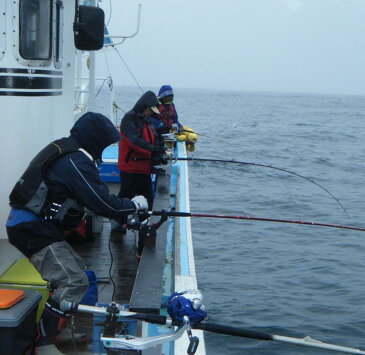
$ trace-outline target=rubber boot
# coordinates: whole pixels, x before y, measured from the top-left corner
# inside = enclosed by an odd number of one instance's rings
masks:
[[[47,303],[46,304],[39,324],[38,331],[38,335],[35,341],[35,354],[48,354],[46,351],[49,351],[49,354],[63,354],[53,345],[56,340],[56,338],[62,330],[66,321],[70,318],[70,316]]]

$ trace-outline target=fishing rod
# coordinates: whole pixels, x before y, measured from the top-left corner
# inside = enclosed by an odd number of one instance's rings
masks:
[[[248,165],[268,168],[284,172],[291,174],[306,180],[314,184],[320,188],[332,197],[342,209],[348,218],[351,219],[347,211],[337,197],[333,195],[330,191],[315,181],[302,175],[286,169],[264,164],[250,162],[238,161],[233,159],[229,160],[221,159],[203,158],[184,157],[174,157],[169,159],[173,161],[196,161],[211,162],[232,163],[244,165]],[[138,161],[143,160],[150,160],[150,158],[133,158],[132,160]]]
[[[271,222],[286,223],[295,224],[308,225],[324,227],[343,229],[353,230],[360,231],[365,231],[365,228],[351,226],[332,224],[312,222],[297,220],[276,219],[270,218],[265,218],[249,216],[220,215],[218,214],[203,214],[186,212],[170,211],[160,210],[162,211],[148,211],[148,215],[171,217],[186,217],[209,218],[231,219],[242,220],[260,221]]]
[[[271,341],[315,348],[351,354],[365,355],[365,351],[350,347],[327,343],[322,342],[307,336],[303,338],[298,338],[266,333],[246,328],[233,327],[215,323],[203,322],[198,322],[190,325],[192,329],[197,329],[214,333],[266,341]],[[113,312],[117,318],[121,317],[124,319],[129,318],[144,321],[155,324],[181,326],[181,322],[164,315],[139,313],[114,309]],[[168,339],[163,339],[164,335],[160,335],[160,340],[158,337],[146,338],[138,338],[139,342],[134,345],[139,349],[144,349],[148,346],[156,345],[172,339],[170,334]],[[98,314],[107,316],[111,314],[109,307],[101,307],[82,305],[78,305],[78,311],[89,313]],[[133,348],[133,337],[128,341],[121,338],[105,338],[108,340],[112,340],[116,343],[127,344],[129,341],[128,348]],[[183,334],[177,334],[177,330],[175,340]],[[194,355],[195,351],[190,353]]]
[[[291,344],[328,350],[352,354],[360,354],[364,355],[365,351],[362,351],[358,349],[327,343],[321,342],[312,338],[308,336],[303,338],[298,338],[279,335],[272,334],[256,331],[250,329],[244,328],[239,328],[213,323],[201,323],[193,326],[193,328],[216,333],[228,335],[261,340],[268,341],[272,341]]]
[[[327,189],[315,181],[309,178],[292,171],[286,169],[264,164],[250,162],[238,161],[233,159],[229,160],[222,159],[200,158],[188,157],[182,158],[184,157],[179,157],[172,160],[189,161],[199,161],[210,162],[231,163],[245,165],[249,165],[253,166],[264,167],[284,172],[290,174],[294,175],[301,178],[314,184],[323,190],[328,194],[335,200],[345,213],[348,218],[350,217],[347,211],[340,201]]]

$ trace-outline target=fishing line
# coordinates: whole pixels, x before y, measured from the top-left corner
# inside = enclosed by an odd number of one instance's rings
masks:
[[[270,165],[249,162],[239,161],[233,160],[235,159],[229,160],[219,159],[201,158],[188,157],[184,158],[176,158],[173,160],[192,161],[199,161],[214,162],[231,163],[238,164],[255,166],[268,168],[284,172],[291,174],[306,180],[317,186],[327,193],[328,194],[335,200],[345,213],[348,218],[350,219],[350,217],[345,208],[339,200],[339,199],[334,196],[331,192],[321,185],[315,181],[311,179],[299,174],[289,170],[277,167]]]
[[[214,137],[208,135],[204,133],[200,133],[192,131],[187,129],[183,129],[183,132],[192,133],[197,134],[195,135],[206,137],[211,139],[214,140],[220,141],[230,145],[235,146],[242,148],[242,145],[230,142],[225,139]]]
[[[167,211],[163,210],[161,211],[149,211],[148,214],[157,216],[180,217],[186,217],[209,218],[231,219],[242,220],[260,221],[269,222],[287,223],[294,224],[309,225],[316,226],[332,228],[344,229],[360,231],[364,231],[365,233],[365,228],[350,226],[333,224],[303,221],[299,220],[291,220],[281,219],[267,218],[248,216],[219,215],[215,214],[204,214],[185,212],[171,211]]]
[[[214,137],[208,135],[204,133],[200,133],[192,131],[188,129],[184,129],[183,132],[194,133],[200,136],[206,137],[210,139],[219,141],[229,145],[237,147],[242,148],[242,145],[240,144],[233,143],[225,139]],[[286,184],[281,176],[278,177],[286,190],[287,194],[291,197],[293,197]],[[255,154],[254,154],[250,152],[245,152],[246,155],[248,153],[256,159],[260,161],[262,161],[262,159]]]

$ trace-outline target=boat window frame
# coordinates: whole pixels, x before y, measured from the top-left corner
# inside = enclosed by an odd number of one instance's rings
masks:
[[[45,0],[49,2],[50,7],[49,20],[49,58],[38,58],[30,59],[22,57],[20,49],[20,6],[22,1],[30,1],[28,0],[13,0],[13,44],[14,54],[17,61],[21,64],[30,67],[47,67],[51,66],[53,59],[54,35],[53,10],[54,0]],[[41,2],[44,4],[44,0],[33,0]]]
[[[53,39],[54,43],[53,48],[53,56],[54,66],[58,69],[62,67],[63,57],[63,39],[64,17],[64,6],[62,0],[54,0],[53,22],[54,26],[53,33]]]
[[[0,14],[1,18],[0,23],[0,60],[4,57],[6,49],[6,24],[7,20],[6,7],[6,1],[0,1]]]

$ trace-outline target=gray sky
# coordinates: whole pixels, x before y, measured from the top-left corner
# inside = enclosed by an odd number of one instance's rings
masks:
[[[135,31],[138,3],[143,4],[140,33],[117,48],[131,69],[142,87],[158,87],[163,84],[170,84],[174,87],[259,91],[270,91],[357,94],[365,95],[365,0],[175,0],[112,0],[112,17],[109,27],[111,34],[129,34]],[[136,85],[114,50],[107,54],[114,81],[122,85]],[[108,20],[110,11],[109,0],[104,0],[101,4]],[[99,60],[104,62],[104,55],[99,55]]]

